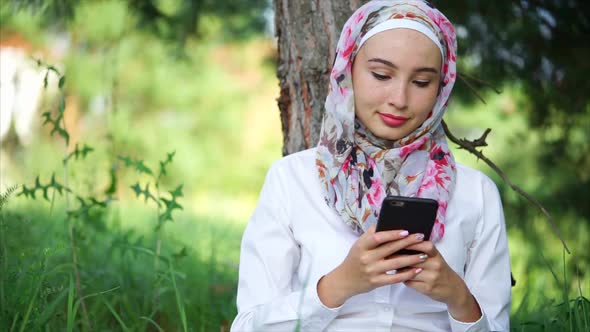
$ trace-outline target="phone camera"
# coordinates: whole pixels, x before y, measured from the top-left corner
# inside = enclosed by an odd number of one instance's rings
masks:
[[[405,204],[405,202],[397,201],[391,201],[390,204],[391,206],[396,207],[403,207]]]

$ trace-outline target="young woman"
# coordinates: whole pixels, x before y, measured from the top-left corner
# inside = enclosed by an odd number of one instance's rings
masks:
[[[337,57],[331,72],[330,91],[325,104],[325,116],[318,146],[286,157],[275,163],[268,172],[256,209],[243,235],[237,301],[238,313],[231,331],[293,331],[298,327],[305,331],[509,331],[510,267],[502,205],[495,184],[481,172],[456,164],[448,147],[441,123],[456,76],[456,44],[454,28],[444,15],[423,1],[404,1],[371,1],[357,10],[344,26],[337,48]],[[430,238],[400,230],[374,232],[383,199],[388,195],[430,198],[438,201],[439,206]],[[414,255],[395,255],[403,247],[421,252]]]

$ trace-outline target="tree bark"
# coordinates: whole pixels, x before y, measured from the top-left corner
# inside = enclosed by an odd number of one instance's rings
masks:
[[[280,83],[280,95],[277,100],[280,111],[284,141],[283,146],[283,156],[315,146],[318,140],[324,108],[324,104],[329,86],[329,73],[335,57],[335,50],[342,27],[354,10],[367,1],[363,0],[316,0],[306,1],[274,0],[276,34],[278,42],[279,63],[277,73]]]

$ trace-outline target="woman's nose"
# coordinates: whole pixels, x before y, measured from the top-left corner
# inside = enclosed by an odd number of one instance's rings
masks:
[[[391,92],[389,96],[389,103],[393,106],[398,109],[403,109],[407,108],[408,99],[407,92],[408,88],[406,84],[400,82],[393,87]]]

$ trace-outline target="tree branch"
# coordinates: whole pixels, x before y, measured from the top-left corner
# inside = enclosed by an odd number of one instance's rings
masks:
[[[459,79],[461,79],[461,81],[465,83],[472,93],[482,101],[482,103],[487,104],[485,100],[473,86],[466,78],[464,75],[465,74],[457,74]]]
[[[546,216],[548,220],[553,232],[557,235],[568,254],[572,254],[571,253],[558,228],[553,218],[543,205],[529,194],[519,187],[511,182],[507,175],[496,165],[490,160],[484,156],[482,152],[477,150],[476,147],[487,146],[486,140],[487,136],[491,131],[490,127],[484,132],[480,138],[471,141],[464,138],[460,139],[453,135],[450,131],[445,121],[442,121],[442,126],[447,137],[461,148],[466,150],[478,158],[482,160],[498,174],[503,180],[507,184],[516,192],[525,198],[534,205],[540,209],[542,213]]]
[[[486,86],[491,89],[498,94],[499,94],[503,92],[490,83],[486,81],[465,73],[458,73],[459,78],[460,78],[465,81],[467,81],[464,79],[468,79],[477,82],[478,84]]]

